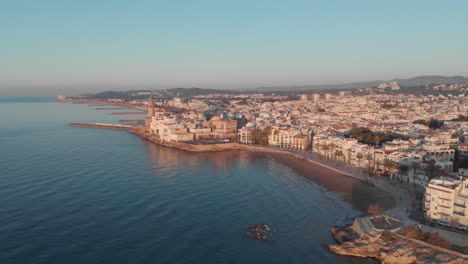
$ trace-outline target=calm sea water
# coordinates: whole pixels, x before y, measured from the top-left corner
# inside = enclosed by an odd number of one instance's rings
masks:
[[[116,122],[120,119],[133,119],[138,116],[109,115],[110,111],[98,111],[86,105],[45,102],[32,102],[30,98],[0,98],[0,263],[269,263],[363,263],[363,260],[341,257],[328,252],[325,246],[333,242],[329,229],[332,225],[341,224],[357,214],[339,195],[325,190],[320,186],[265,156],[246,152],[232,152],[195,154],[151,144],[127,132],[71,127],[65,126],[69,122]],[[244,235],[249,224],[267,224],[275,230],[272,241],[264,242],[249,239]]]

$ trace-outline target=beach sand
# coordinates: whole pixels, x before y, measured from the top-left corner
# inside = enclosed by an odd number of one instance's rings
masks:
[[[290,168],[300,175],[308,178],[331,192],[335,192],[340,194],[344,197],[345,201],[349,202],[354,208],[363,212],[366,212],[370,204],[376,204],[385,209],[389,209],[395,207],[395,202],[391,194],[372,185],[355,178],[350,177],[344,174],[320,165],[301,159],[295,157],[291,155],[278,153],[267,153],[265,154]]]
[[[319,163],[311,162],[307,160],[299,158],[286,152],[264,148],[259,148],[244,150],[231,150],[199,152],[191,152],[158,144],[158,146],[153,148],[153,151],[164,152],[170,152],[159,156],[171,158],[173,155],[170,154],[171,150],[178,150],[177,159],[182,160],[187,163],[196,165],[199,159],[208,159],[212,161],[213,169],[219,170],[233,165],[232,161],[239,157],[242,160],[248,160],[265,157],[270,158],[290,168],[298,174],[311,180],[324,188],[328,191],[340,194],[346,202],[350,203],[354,208],[362,212],[366,212],[370,204],[376,204],[385,209],[389,209],[395,207],[395,201],[390,194],[376,187],[357,178],[354,178],[338,170],[329,168]]]

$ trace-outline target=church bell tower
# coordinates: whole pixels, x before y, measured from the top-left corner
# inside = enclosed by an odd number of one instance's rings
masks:
[[[154,116],[154,103],[151,97],[150,97],[148,101],[147,108],[148,106],[147,112],[148,110],[148,116],[150,117]]]

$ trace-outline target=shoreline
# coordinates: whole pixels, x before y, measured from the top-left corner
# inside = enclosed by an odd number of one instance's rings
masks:
[[[394,209],[397,205],[397,199],[392,193],[386,191],[372,182],[364,178],[325,164],[285,150],[280,150],[257,146],[246,145],[235,143],[229,143],[213,145],[195,145],[179,142],[163,142],[153,135],[145,128],[141,127],[130,131],[131,133],[141,137],[143,139],[159,145],[191,152],[206,152],[229,151],[241,150],[256,153],[262,153],[290,168],[299,175],[308,179],[323,187],[328,191],[337,193],[342,195],[345,201],[350,204],[356,209],[365,214],[369,205],[377,203],[386,210]]]

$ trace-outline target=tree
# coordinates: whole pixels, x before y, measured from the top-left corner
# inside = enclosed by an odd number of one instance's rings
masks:
[[[411,123],[415,124],[418,124],[427,125],[426,120],[420,119],[418,120],[416,120]]]
[[[431,118],[427,123],[428,127],[432,129],[437,129],[443,127],[444,125],[443,121],[440,121],[434,118]]]
[[[366,153],[365,159],[367,160],[368,164],[368,170],[370,173],[371,165],[372,160],[373,162],[373,157],[369,152],[367,155]]]
[[[335,152],[336,145],[333,143],[328,144],[330,145],[331,156],[333,156],[333,159],[336,159]]]
[[[427,175],[429,179],[432,179],[437,177],[441,174],[443,170],[441,166],[436,164],[434,163],[436,162],[431,162],[425,167],[425,171],[426,177]]]
[[[415,186],[416,182],[416,173],[421,167],[420,163],[415,161],[412,161],[410,164],[410,168],[412,169],[413,173],[413,183]]]
[[[428,120],[421,120],[423,119],[413,121],[413,124],[420,124],[425,125],[432,129],[436,129],[440,128],[444,126],[444,122],[442,121],[440,121],[434,118],[432,118]]]
[[[427,240],[427,243],[444,248],[450,249],[452,246],[450,241],[444,239],[440,236],[438,232],[434,232],[433,234],[432,232]]]
[[[398,166],[396,162],[392,160],[389,160],[387,166],[388,170],[390,173],[390,177],[391,179],[398,168]]]
[[[266,128],[260,129],[257,128],[251,131],[251,136],[252,142],[253,144],[262,145],[267,145],[268,143],[268,138],[271,132],[271,129],[267,127]]]
[[[355,138],[356,139],[361,143],[373,145],[379,145],[382,143],[396,139],[400,139],[404,138],[404,136],[400,134],[394,133],[388,133],[374,132],[369,129],[370,128],[364,127],[353,127],[352,129],[345,133],[345,137],[351,138]]]
[[[330,146],[329,145],[325,143],[326,144],[322,144],[322,147],[321,145],[323,151],[325,152],[325,156],[328,157],[328,151],[330,150]]]
[[[318,142],[313,145],[314,150],[315,148],[317,152],[320,157],[320,150],[321,146],[319,142]]]
[[[336,155],[337,159],[344,159],[344,155],[342,151],[340,150],[336,150],[335,153],[335,157]]]
[[[308,148],[310,147],[311,152],[313,151],[314,143],[315,132],[312,130],[310,133],[310,140]]]
[[[356,155],[356,159],[358,160],[358,166],[360,166],[361,162],[364,157],[362,153],[360,152]]]
[[[402,176],[408,173],[410,168],[409,167],[408,165],[403,163],[404,164],[400,163],[398,165],[400,173]]]
[[[390,159],[386,158],[385,158],[383,162],[384,171],[389,171],[389,169],[392,165],[391,164],[392,161]]]
[[[378,170],[380,167],[381,166],[384,164],[379,160],[378,159],[375,163],[375,166]]]

